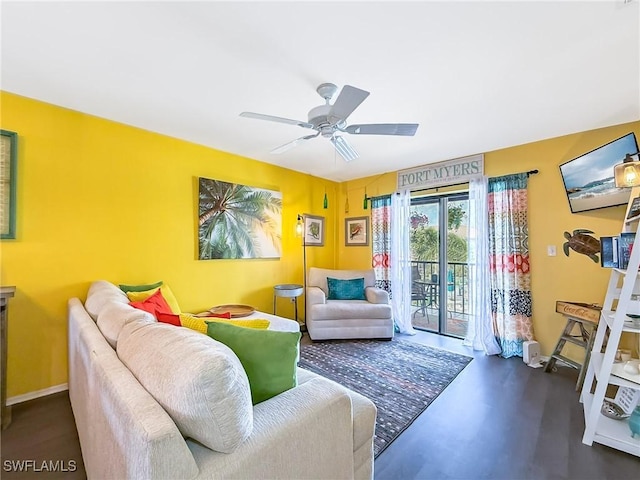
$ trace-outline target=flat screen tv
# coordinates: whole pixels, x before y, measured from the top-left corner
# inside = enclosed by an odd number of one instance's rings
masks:
[[[560,170],[572,214],[575,213],[619,205],[628,204],[631,188],[616,188],[614,181],[614,166],[622,162],[627,153],[632,154],[638,151],[638,147],[635,134],[632,132],[560,165]]]

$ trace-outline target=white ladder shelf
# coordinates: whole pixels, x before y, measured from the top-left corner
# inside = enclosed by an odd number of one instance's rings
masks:
[[[583,443],[589,445],[596,442],[640,457],[640,438],[633,438],[627,421],[608,418],[601,414],[601,407],[605,398],[607,386],[611,384],[640,390],[640,384],[612,375],[615,356],[622,333],[627,332],[640,334],[640,328],[625,326],[625,320],[628,320],[627,314],[640,268],[640,241],[636,240],[637,244],[632,248],[628,266],[626,270],[613,269],[610,278],[584,382],[580,399],[584,406],[585,424]],[[627,211],[633,199],[640,195],[640,188],[636,187],[632,191]],[[639,219],[635,218],[625,222],[625,227],[633,222],[635,228]],[[612,310],[617,299],[616,311]]]

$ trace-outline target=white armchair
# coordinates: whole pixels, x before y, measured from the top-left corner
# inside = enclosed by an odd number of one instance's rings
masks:
[[[388,294],[385,290],[375,287],[375,274],[373,269],[361,270],[342,270],[324,269],[311,267],[308,274],[306,297],[306,324],[311,340],[371,338],[389,339],[393,338],[394,330],[391,307]],[[347,300],[343,299],[329,299],[329,290],[327,278],[343,280],[363,279],[364,299]]]

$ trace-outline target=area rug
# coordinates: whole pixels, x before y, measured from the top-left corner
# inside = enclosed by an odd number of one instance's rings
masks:
[[[374,453],[376,457],[421,414],[464,368],[473,358],[404,340],[395,339],[391,341],[365,340],[338,340],[317,342],[301,346],[299,367],[312,371],[330,379],[371,399],[378,408],[374,445]]]

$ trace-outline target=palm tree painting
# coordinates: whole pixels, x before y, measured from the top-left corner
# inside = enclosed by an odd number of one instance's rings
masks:
[[[279,258],[281,254],[281,228],[282,194],[278,192],[204,178],[199,178],[199,259]]]

